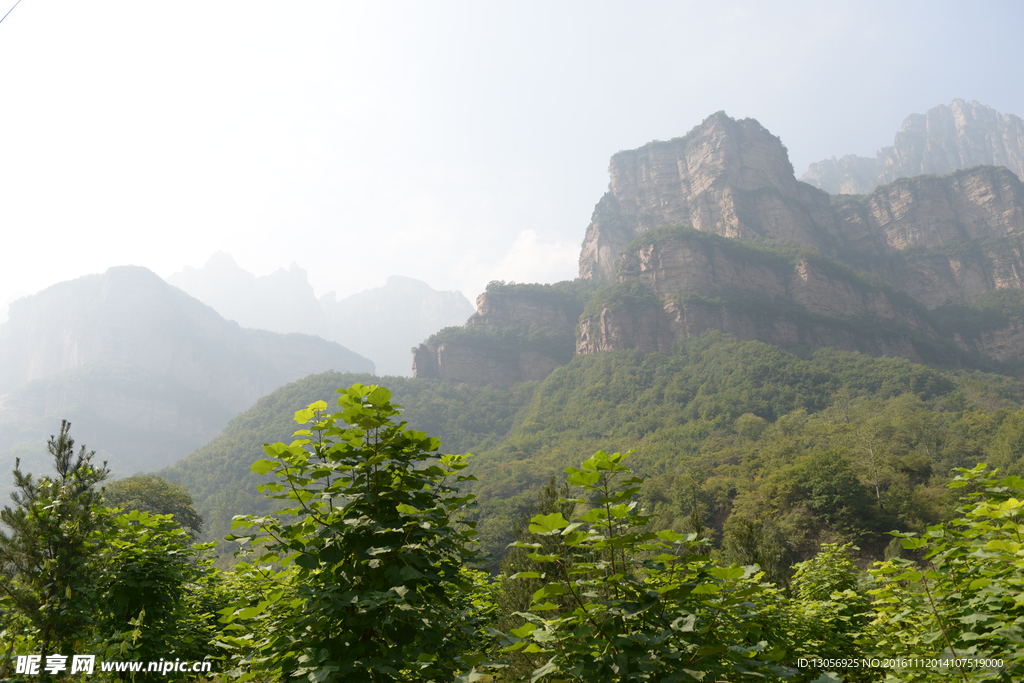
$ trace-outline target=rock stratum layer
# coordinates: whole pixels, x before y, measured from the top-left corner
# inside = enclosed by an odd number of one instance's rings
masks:
[[[832,194],[866,194],[879,185],[886,184],[898,178],[929,174],[942,175],[978,165],[1006,166],[1019,177],[1024,177],[1024,120],[1011,114],[1003,115],[991,108],[976,102],[955,99],[949,106],[941,105],[930,110],[925,114],[914,114],[906,118],[892,145],[881,149],[874,158],[847,155],[839,159],[835,157],[812,164],[800,179]]]

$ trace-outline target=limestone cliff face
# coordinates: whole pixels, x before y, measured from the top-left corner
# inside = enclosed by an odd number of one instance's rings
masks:
[[[635,252],[622,255],[620,282],[637,281],[654,297],[642,305],[624,306],[613,301],[600,308],[598,314],[581,318],[577,352],[581,354],[628,348],[667,352],[675,339],[698,335],[709,328],[727,331],[744,340],[758,339],[787,348],[801,344],[813,349],[821,346],[918,357],[910,340],[915,333],[935,335],[922,307],[896,293],[871,283],[827,258],[812,254],[792,260],[786,256],[718,240],[689,229],[659,230],[650,244],[638,246]],[[862,321],[882,322],[898,332],[872,336],[857,332]]]
[[[1005,166],[1020,177],[1024,177],[1024,120],[1011,114],[1004,116],[990,107],[956,98],[949,106],[941,105],[923,114],[914,114],[906,118],[892,146],[881,149],[874,159],[849,155],[813,163],[800,180],[833,194],[867,194],[877,186],[891,182],[897,178],[931,174],[941,175],[979,165]]]
[[[681,292],[714,297],[726,292],[753,292],[760,296],[796,304],[812,314],[834,317],[869,317],[893,321],[914,329],[931,330],[918,311],[906,302],[898,302],[884,289],[868,284],[863,278],[827,259],[811,254],[792,262],[785,256],[747,247],[741,244],[722,244],[689,230],[666,231],[658,243],[641,246],[633,254],[623,254],[620,281],[635,278],[660,300]]]
[[[684,137],[618,153],[610,161],[610,188],[596,205],[579,257],[580,278],[610,285],[590,302],[577,327],[576,354],[632,348],[666,353],[676,340],[716,329],[794,349],[829,347],[947,363],[971,362],[961,351],[1003,361],[1021,357],[1020,333],[1011,327],[965,338],[955,337],[929,310],[954,301],[970,303],[997,289],[1024,289],[1024,187],[1017,175],[1006,169],[976,163],[1019,164],[1020,120],[960,102],[909,120],[879,170],[863,160],[850,160],[851,173],[872,178],[868,195],[835,197],[796,179],[783,144],[753,119],[735,121],[721,112],[711,116]],[[496,331],[534,324],[569,330],[573,318],[517,294],[502,299],[482,295],[469,327]],[[488,356],[482,346],[471,352],[448,347],[449,363],[471,364],[504,384],[529,373],[518,358]],[[433,376],[467,376],[453,366],[445,372],[437,345],[418,351],[418,366]],[[919,175],[958,169],[947,176]]]
[[[1001,361],[1011,361],[1024,358],[1024,327],[1013,323],[1002,329],[985,331],[973,336],[955,335],[956,344],[965,350]]]
[[[529,331],[543,330],[547,337],[564,337],[568,342],[573,338],[580,310],[571,301],[564,298],[533,295],[514,295],[504,291],[488,291],[477,297],[477,312],[469,318],[464,328],[471,336],[460,341],[420,344],[413,352],[413,373],[415,377],[430,377],[454,384],[509,386],[518,382],[544,379],[554,369],[568,360],[543,349],[519,348],[522,336],[529,337]],[[489,340],[486,333],[499,334],[503,331],[511,331],[520,337],[519,343],[502,345],[497,339]]]
[[[929,176],[898,180],[863,197],[838,199],[833,205],[839,229],[857,243],[866,258],[859,262],[931,309],[951,301],[972,302],[993,289],[1024,287],[1024,243],[1024,186],[1016,176],[1005,169],[978,166],[940,178]]]
[[[516,383],[543,379],[562,363],[542,353],[531,351],[522,351],[511,354],[497,350],[452,343],[443,343],[438,345],[421,344],[414,350],[413,371],[416,378],[435,378],[449,384],[465,384],[473,386],[510,386]]]
[[[753,120],[735,121],[720,113],[709,118],[685,137],[614,155],[611,164],[611,189],[597,204],[580,256],[580,275],[613,283],[618,276],[617,265],[625,246],[639,235],[661,225],[691,225],[697,230],[739,239],[762,238],[780,239],[815,248],[823,254],[878,275],[931,308],[951,300],[972,301],[993,288],[1020,286],[1017,276],[1024,264],[1015,254],[980,244],[973,251],[987,251],[986,258],[965,260],[956,255],[941,264],[934,251],[949,250],[950,244],[1024,234],[1024,187],[1018,177],[1007,170],[990,166],[969,168],[943,177],[927,176],[900,179],[860,197],[833,198],[795,180],[783,144]],[[701,291],[684,282],[683,290]],[[891,258],[909,249],[904,258]],[[739,278],[758,279],[752,273]]]
[[[839,199],[834,205],[838,231],[853,238],[862,251],[872,254],[893,253],[914,246],[940,246],[952,241],[980,239],[996,236],[1024,234],[1024,187],[1018,177],[1004,169],[988,166],[959,171],[943,177],[927,176],[901,179],[882,187],[863,197]]]
[[[636,348],[646,352],[671,353],[674,337],[663,311],[660,306],[650,306],[639,309],[626,309],[604,304],[595,318],[586,318],[581,321],[576,350],[577,355],[632,349]]]
[[[485,292],[477,297],[477,312],[468,319],[466,326],[490,330],[501,328],[538,326],[572,333],[575,328],[579,313],[571,310],[566,306],[532,297],[522,296],[511,296],[505,293]]]
[[[829,233],[832,219],[826,195],[796,180],[787,153],[780,140],[752,119],[736,121],[719,111],[683,137],[666,142],[653,142],[639,149],[615,154],[610,163],[610,190],[598,204],[585,237],[580,258],[580,277],[609,281],[615,280],[615,264],[625,245],[642,232],[663,225],[690,225],[699,230],[742,239],[761,237],[788,239],[826,249],[830,246],[823,235]]]

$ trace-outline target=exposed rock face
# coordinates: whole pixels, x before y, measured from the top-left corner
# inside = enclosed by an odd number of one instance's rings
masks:
[[[719,112],[682,138],[614,155],[611,165],[611,190],[599,201],[579,258],[581,276],[612,282],[618,278],[616,267],[624,247],[639,235],[659,225],[691,225],[698,230],[741,239],[765,237],[794,242],[877,274],[931,308],[953,300],[972,301],[993,288],[1020,286],[1017,273],[1024,270],[1023,262],[1013,253],[980,245],[968,251],[988,254],[982,258],[964,259],[957,255],[943,261],[935,256],[935,249],[948,250],[951,242],[982,241],[995,237],[1024,235],[1024,187],[1016,174],[990,166],[963,170],[944,177],[923,176],[901,179],[876,189],[868,196],[836,198],[830,205],[829,197],[794,179],[784,146],[753,120],[734,121]],[[686,291],[700,291],[700,285],[680,284]],[[889,258],[911,247],[917,248],[898,259]],[[736,278],[723,272],[719,277]]]
[[[994,236],[1024,234],[1024,187],[1018,177],[1004,169],[988,166],[961,171],[942,177],[927,176],[901,179],[881,187],[863,197],[838,200],[834,206],[838,231],[861,251],[871,254],[893,253],[912,246],[940,246],[950,242],[985,238]]]
[[[1015,235],[1000,239],[978,240],[953,245],[949,248],[919,251],[903,254],[890,262],[886,279],[930,308],[958,301],[972,303],[987,292],[1002,289],[1024,289],[1024,237]]]
[[[650,243],[622,256],[620,281],[638,280],[660,303],[640,306],[604,305],[597,317],[582,318],[576,352],[580,354],[627,348],[667,352],[675,339],[695,336],[708,329],[721,329],[745,340],[758,339],[787,348],[801,344],[808,347],[833,346],[841,349],[893,353],[918,358],[909,338],[915,332],[934,335],[923,308],[897,296],[821,256],[808,256],[792,261],[785,256],[714,239],[689,229],[661,230]],[[874,338],[855,333],[860,320],[882,321],[905,333]],[[670,299],[683,294],[683,302]]]
[[[581,321],[576,351],[578,355],[637,348],[646,352],[671,353],[674,336],[661,307],[653,306],[629,310],[606,305],[601,308],[596,318],[586,318]]]
[[[510,296],[504,293],[486,292],[477,297],[477,312],[466,322],[467,326],[490,330],[500,328],[538,326],[572,333],[577,323],[578,311],[573,311],[564,306],[534,298]]]
[[[923,114],[914,114],[906,118],[892,146],[881,149],[873,159],[848,155],[839,159],[833,158],[812,164],[801,180],[833,194],[866,194],[879,185],[888,183],[898,178],[929,174],[941,175],[978,165],[1006,166],[1020,177],[1024,177],[1024,120],[1011,114],[1004,116],[990,107],[956,98],[949,106],[941,105]]]
[[[736,121],[719,111],[683,137],[666,142],[653,142],[637,150],[621,152],[612,157],[610,190],[598,204],[584,240],[580,258],[580,277],[609,281],[615,280],[615,264],[625,245],[642,232],[663,225],[690,225],[699,230],[742,239],[758,237],[781,238],[828,249],[823,234],[830,232],[832,220],[827,196],[796,180],[787,153],[780,140],[752,119]]]
[[[567,359],[559,359],[542,351],[530,349],[501,348],[497,341],[489,343],[485,337],[473,337],[470,341],[422,344],[414,349],[413,372],[415,377],[434,378],[453,384],[509,386],[522,381],[542,380]],[[485,333],[506,330],[525,332],[532,330],[543,330],[551,334],[565,336],[569,340],[574,336],[580,309],[563,297],[515,296],[503,291],[492,291],[481,294],[477,299],[477,310],[466,323],[465,328]]]
[[[579,263],[581,278],[615,285],[594,296],[578,326],[575,353],[582,354],[631,348],[667,353],[675,341],[713,328],[746,340],[758,339],[786,348],[806,350],[824,346],[945,363],[976,363],[958,349],[998,360],[1021,359],[1024,335],[1013,327],[990,329],[967,337],[953,336],[959,313],[937,318],[928,311],[954,301],[970,303],[997,289],[1024,289],[1024,185],[1011,170],[974,163],[1005,164],[1020,171],[1024,130],[1016,117],[1001,117],[989,108],[959,102],[908,120],[894,147],[879,156],[880,172],[873,160],[849,159],[847,175],[871,178],[868,195],[834,197],[795,178],[784,145],[754,120],[734,121],[720,111],[683,137],[616,154],[610,162],[610,189],[598,202],[583,243]],[[573,321],[518,294],[499,300],[483,296],[469,325],[492,331],[536,323],[567,330]],[[435,376],[465,376],[451,366],[445,375],[437,348],[422,348],[424,355],[417,365]],[[505,364],[501,381],[528,374],[516,359]],[[482,363],[479,356],[462,358],[450,346],[448,363]],[[941,177],[920,173],[956,171]],[[487,355],[482,345],[472,353]]]
[[[0,327],[0,393],[4,393],[23,383],[94,363],[116,362],[168,380],[210,398],[233,413],[243,409],[282,384],[315,372],[330,370],[373,372],[373,363],[334,343],[302,334],[283,335],[265,331],[243,329],[145,269],[127,266],[57,285],[11,304],[9,320]]]
[[[414,351],[413,369],[415,378],[437,378],[448,384],[466,384],[474,386],[494,385],[499,386],[510,386],[519,382],[543,379],[562,363],[542,353],[527,351],[510,354],[495,350],[459,344],[448,344],[432,345],[420,344]]]

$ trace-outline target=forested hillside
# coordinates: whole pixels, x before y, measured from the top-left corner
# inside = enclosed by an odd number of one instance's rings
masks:
[[[667,355],[633,350],[577,357],[542,382],[522,383],[510,388],[452,386],[433,380],[392,379],[390,388],[410,427],[440,436],[445,453],[474,453],[467,470],[478,478],[468,486],[482,501],[477,515],[482,542],[497,564],[523,515],[529,513],[541,485],[590,452],[635,450],[630,465],[648,477],[640,496],[660,527],[692,531],[697,520],[724,549],[742,524],[757,523],[759,537],[775,539],[787,564],[811,556],[820,540],[855,540],[866,556],[882,557],[892,529],[919,530],[950,513],[944,493],[950,470],[987,461],[1015,472],[1024,433],[1024,384],[1010,378],[973,372],[942,372],[901,359],[874,358],[857,353],[822,350],[801,358],[760,342],[742,342],[712,331]],[[327,373],[288,384],[233,420],[220,437],[160,474],[189,488],[206,520],[206,539],[223,539],[233,514],[267,512],[270,504],[255,488],[264,479],[250,471],[251,463],[262,456],[262,443],[290,440],[295,407],[333,398],[335,389],[370,377]]]

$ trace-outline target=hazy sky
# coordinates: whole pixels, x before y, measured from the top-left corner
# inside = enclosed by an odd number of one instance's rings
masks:
[[[614,152],[681,135],[715,111],[757,119],[787,145],[798,176],[815,160],[850,153],[869,155],[891,142],[904,117],[960,97],[1024,116],[1023,2],[901,2],[407,2],[103,2],[23,0],[0,25],[0,300],[120,264],[143,265],[165,277],[187,265],[199,267],[217,250],[230,252],[241,267],[261,275],[296,262],[306,270],[318,295],[334,289],[340,297],[383,284],[389,274],[403,274],[474,298],[489,280],[552,281],[574,277],[579,248],[594,205],[607,187],[607,161]]]

